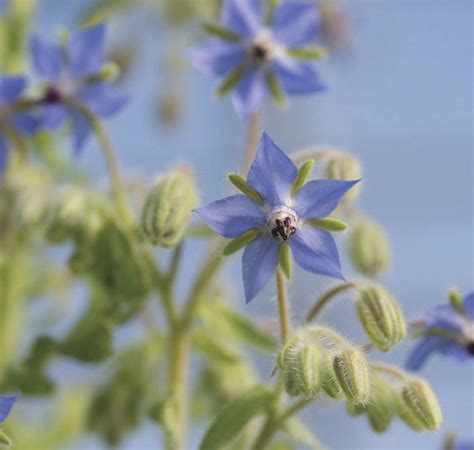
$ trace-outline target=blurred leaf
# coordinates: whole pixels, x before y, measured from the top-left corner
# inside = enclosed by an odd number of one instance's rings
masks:
[[[81,22],[83,26],[92,26],[104,21],[117,14],[125,12],[125,10],[134,6],[138,6],[141,2],[140,0],[99,0],[87,6],[87,7],[82,15]]]
[[[298,442],[305,445],[307,449],[318,450],[323,450],[323,448],[318,440],[314,435],[307,427],[303,422],[296,418],[292,418],[286,422],[284,426],[284,430],[294,439]]]
[[[212,336],[202,330],[198,330],[194,332],[193,341],[194,346],[208,357],[221,362],[230,363],[234,363],[240,360],[241,356],[227,345],[222,342],[215,339],[215,336]]]

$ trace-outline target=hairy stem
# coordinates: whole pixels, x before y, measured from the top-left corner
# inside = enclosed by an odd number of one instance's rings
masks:
[[[276,282],[280,321],[281,339],[284,344],[288,336],[289,332],[289,321],[288,304],[286,288],[284,276],[281,269],[277,267],[276,276]]]
[[[404,371],[397,367],[390,364],[384,363],[375,363],[370,366],[374,369],[374,370],[388,374],[396,378],[401,381],[405,381],[408,377],[408,375]]]

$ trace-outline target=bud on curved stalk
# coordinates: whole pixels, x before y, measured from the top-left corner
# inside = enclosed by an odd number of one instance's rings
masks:
[[[358,159],[347,153],[343,152],[339,152],[329,160],[325,169],[325,174],[327,178],[338,180],[354,180],[362,178],[362,170]],[[348,202],[354,200],[358,195],[360,191],[360,183],[351,188],[344,196],[343,201]]]
[[[438,429],[442,422],[442,412],[437,398],[430,386],[424,379],[418,378],[412,378],[402,385],[399,395],[398,410],[398,414],[406,424],[416,431],[429,430],[433,431]]]
[[[387,270],[390,264],[390,251],[388,239],[382,227],[376,222],[371,219],[363,218],[358,221],[351,229],[352,230],[349,236],[349,252],[352,263],[357,270],[363,274],[372,277],[378,276],[383,272]]]
[[[356,347],[349,347],[341,349],[341,352],[334,357],[333,367],[337,379],[347,399],[359,404],[365,404],[369,400],[370,392],[370,378],[369,369],[366,357],[362,350]]]
[[[391,294],[380,286],[375,285],[371,285],[361,289],[356,304],[357,313],[360,321],[372,343],[380,350],[385,352],[389,350],[406,336],[406,323],[402,312],[398,304]]]
[[[333,365],[334,355],[332,351],[328,351],[325,357],[325,362],[322,368],[321,373],[321,386],[325,393],[330,397],[336,400],[342,400],[344,397],[344,393],[340,384],[335,374]]]
[[[371,381],[371,394],[369,402],[367,405],[367,413],[370,425],[375,432],[381,433],[387,430],[395,415],[397,400],[394,390],[390,382],[372,372]]]
[[[191,213],[192,208],[196,205],[197,197],[194,186],[189,175],[180,171],[175,171],[162,177],[149,193],[142,212],[142,231],[152,244],[167,247],[172,247],[177,245],[181,240],[187,226]]]

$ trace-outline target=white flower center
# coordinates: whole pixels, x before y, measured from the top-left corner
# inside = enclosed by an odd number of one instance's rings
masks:
[[[253,40],[248,41],[247,50],[248,58],[251,64],[259,65],[263,65],[279,54],[284,52],[284,49],[272,39],[270,31],[264,28]]]
[[[273,238],[281,242],[287,241],[297,230],[298,221],[298,217],[295,211],[285,206],[279,206],[271,210],[268,216],[266,225],[267,231],[271,234]]]

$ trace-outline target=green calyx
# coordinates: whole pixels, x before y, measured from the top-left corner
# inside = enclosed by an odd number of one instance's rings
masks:
[[[462,314],[464,314],[463,301],[463,299],[458,289],[457,288],[453,288],[449,291],[448,295],[450,302],[455,309]]]
[[[300,59],[319,59],[327,56],[328,52],[324,47],[318,46],[310,46],[306,47],[292,49],[288,49],[287,54],[292,57]]]
[[[222,82],[217,89],[216,94],[219,98],[224,96],[234,89],[240,80],[244,72],[244,67],[238,66],[228,74],[226,78]]]
[[[305,221],[308,225],[319,227],[327,231],[334,232],[346,230],[348,227],[348,225],[342,221],[334,218],[324,218],[320,219],[309,219]]]
[[[237,42],[240,40],[240,36],[227,28],[223,27],[218,24],[210,22],[204,23],[204,28],[206,32],[227,41],[232,42]]]
[[[227,256],[232,254],[238,251],[247,245],[251,242],[257,237],[260,232],[257,230],[249,230],[240,236],[236,238],[231,240],[226,246],[223,251],[223,254]]]
[[[0,449],[8,449],[12,446],[12,442],[10,438],[2,431],[0,429]]]
[[[228,174],[229,181],[236,187],[245,195],[252,200],[258,203],[263,204],[263,200],[260,194],[248,185],[245,178],[235,173]]]
[[[314,160],[308,160],[299,167],[297,175],[291,187],[291,196],[297,195],[297,193],[303,186],[306,182],[308,177],[312,170],[314,165]]]
[[[271,94],[273,100],[277,106],[281,108],[285,107],[287,103],[285,94],[278,80],[273,74],[269,73],[266,78],[267,84]]]

